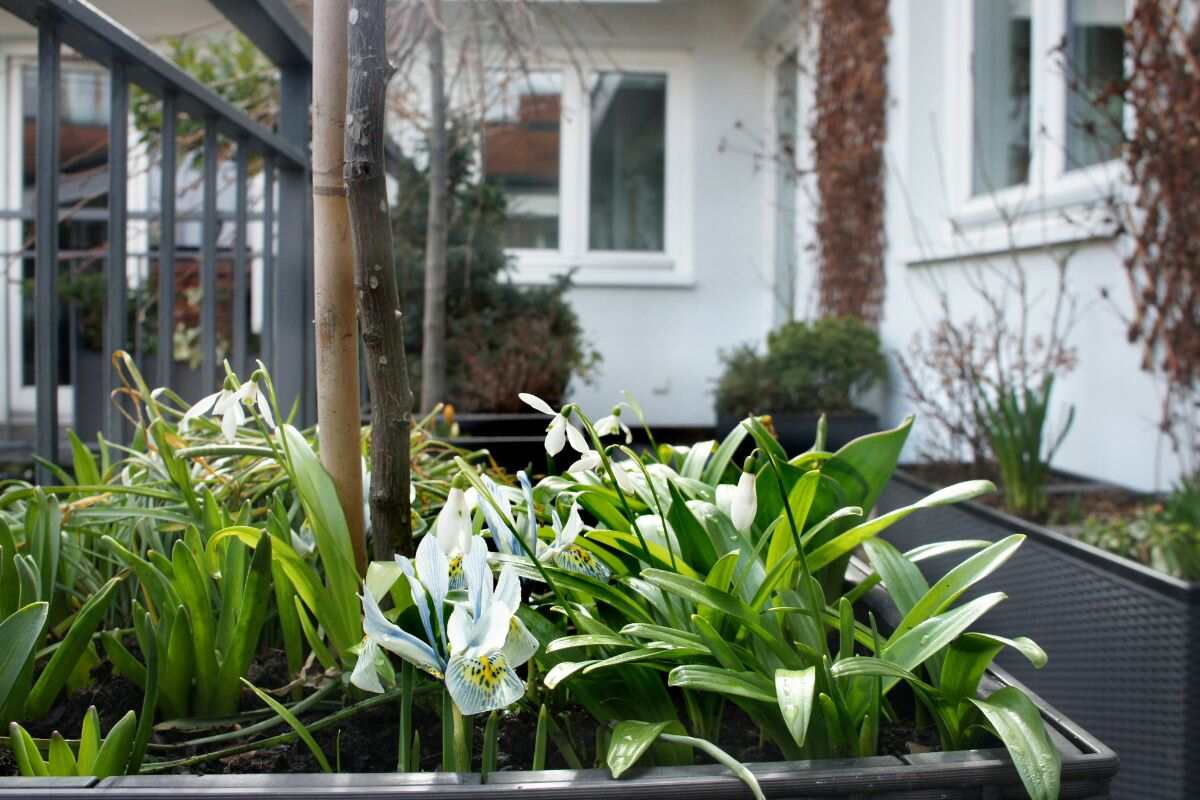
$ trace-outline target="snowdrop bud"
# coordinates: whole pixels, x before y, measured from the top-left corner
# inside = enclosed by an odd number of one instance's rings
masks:
[[[748,531],[753,523],[757,510],[757,500],[755,488],[755,477],[753,473],[744,471],[739,478],[738,483],[733,493],[730,506],[730,517],[735,527],[742,532]]]

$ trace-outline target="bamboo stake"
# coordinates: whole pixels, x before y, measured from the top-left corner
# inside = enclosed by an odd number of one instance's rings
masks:
[[[312,159],[314,232],[314,299],[316,330],[316,386],[320,458],[333,479],[350,534],[353,551],[360,574],[365,575],[367,563],[365,543],[362,489],[357,325],[354,292],[354,267],[348,206],[343,175],[347,79],[347,0],[317,0],[313,7],[313,124]]]
[[[385,0],[352,0],[348,18],[349,81],[345,136],[345,176],[355,257],[355,282],[372,405],[372,476],[370,498],[375,558],[389,560],[394,552],[413,553],[409,492],[410,482],[410,430],[413,399],[405,359],[403,326],[396,280],[385,178],[384,143],[384,105],[387,83],[393,71],[386,54]]]

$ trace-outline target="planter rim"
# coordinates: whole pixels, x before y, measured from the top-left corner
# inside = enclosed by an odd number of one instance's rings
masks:
[[[1188,581],[1166,574],[1126,557],[1104,550],[1043,526],[973,501],[966,501],[953,507],[1015,532],[1019,532],[1111,574],[1154,592],[1166,595],[1192,605],[1200,605],[1200,581]],[[897,468],[892,479],[917,491],[932,494],[938,487]]]

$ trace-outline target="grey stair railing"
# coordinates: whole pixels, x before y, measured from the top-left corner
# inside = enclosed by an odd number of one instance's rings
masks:
[[[83,0],[0,0],[0,7],[36,27],[38,33],[34,309],[36,404],[35,454],[52,463],[58,461],[58,269],[60,77],[61,49],[65,46],[108,69],[110,77],[108,240],[103,344],[106,354],[130,347],[126,310],[127,132],[130,83],[162,99],[161,191],[156,382],[171,385],[175,298],[176,140],[178,114],[204,123],[200,339],[205,379],[217,381],[217,236],[221,219],[217,211],[217,161],[220,137],[235,142],[237,171],[231,362],[241,371],[248,366],[247,298],[247,191],[249,155],[262,155],[266,193],[263,214],[264,317],[261,356],[270,367],[284,407],[299,399],[301,422],[312,418],[311,228],[308,161],[311,41],[281,0],[214,0],[213,4],[281,69],[279,132],[269,130],[167,60],[117,22]],[[105,413],[103,433],[117,442],[126,437],[121,413],[114,408]],[[105,365],[103,380],[108,391],[117,388],[112,364]],[[290,226],[274,252],[277,219]],[[281,191],[277,209],[272,196],[276,183]],[[39,480],[50,480],[49,471],[39,470]]]

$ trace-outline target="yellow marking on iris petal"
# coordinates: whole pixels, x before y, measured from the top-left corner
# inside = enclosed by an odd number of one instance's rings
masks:
[[[463,568],[463,555],[460,553],[456,553],[449,558],[449,589],[454,590],[465,588],[465,576]]]
[[[466,678],[473,684],[482,689],[485,693],[490,694],[494,692],[500,683],[501,676],[507,668],[504,658],[500,655],[481,656],[469,662],[466,666]]]
[[[606,566],[591,552],[575,544],[562,550],[559,554],[557,559],[559,566],[567,570],[602,580],[607,579],[609,572]]]

